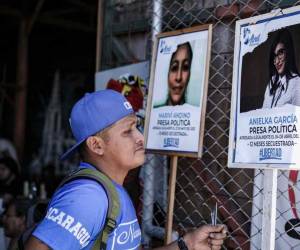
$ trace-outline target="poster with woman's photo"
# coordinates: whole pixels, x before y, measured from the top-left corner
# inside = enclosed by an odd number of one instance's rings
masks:
[[[267,14],[238,21],[236,25],[236,37],[235,44],[232,101],[229,152],[229,166],[236,167],[265,168],[270,167],[284,169],[300,169],[300,73],[300,6],[276,11]]]
[[[153,52],[153,58],[151,68],[150,85],[147,105],[146,122],[146,148],[148,152],[156,152],[165,154],[182,155],[196,157],[200,157],[202,152],[202,142],[206,104],[208,73],[210,56],[211,36],[211,25],[203,25],[186,29],[158,34],[156,39]]]

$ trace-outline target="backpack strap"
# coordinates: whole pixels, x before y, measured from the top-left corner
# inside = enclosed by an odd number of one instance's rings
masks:
[[[100,250],[98,249],[104,250],[106,249],[108,237],[111,232],[115,229],[117,222],[117,217],[120,212],[120,203],[118,194],[116,189],[110,178],[98,170],[83,168],[85,169],[80,169],[72,173],[63,180],[59,186],[60,187],[67,183],[76,179],[86,178],[95,180],[101,185],[103,186],[106,192],[108,199],[108,209],[106,218],[104,226],[102,232],[100,232],[92,248],[94,250]]]

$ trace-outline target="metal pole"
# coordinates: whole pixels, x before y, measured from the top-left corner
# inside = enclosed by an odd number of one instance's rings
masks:
[[[161,32],[162,24],[162,0],[153,0],[153,4],[152,27],[152,42],[154,42],[156,35]]]
[[[156,161],[156,156],[152,156],[152,158],[147,164],[143,166],[144,180],[143,203],[143,217],[142,221],[143,239],[143,246],[149,246],[150,240],[150,236],[154,235],[163,237],[164,232],[165,234],[165,229],[163,228],[154,227],[152,223],[153,217],[154,193],[154,175],[153,164],[156,164],[157,160]],[[152,21],[152,28],[151,26],[152,34],[152,43],[153,43],[157,33],[161,32],[162,14],[162,4],[161,0],[153,0]]]
[[[261,250],[275,250],[275,237],[276,215],[276,204],[277,198],[276,200],[277,188],[277,175],[278,169],[265,169],[264,172],[264,182],[263,205],[263,209],[262,232],[262,237]]]

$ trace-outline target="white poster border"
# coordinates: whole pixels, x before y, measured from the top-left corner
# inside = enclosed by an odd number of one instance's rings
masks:
[[[236,147],[237,125],[237,119],[239,111],[240,103],[240,98],[239,93],[241,86],[241,64],[242,60],[241,51],[241,32],[242,28],[246,26],[250,26],[265,22],[270,22],[274,20],[280,20],[281,23],[277,22],[278,24],[277,28],[279,29],[293,25],[293,23],[286,25],[281,19],[293,15],[300,15],[300,6],[290,7],[292,8],[282,9],[276,9],[269,13],[237,21],[236,23],[235,34],[234,58],[233,65],[232,95],[231,100],[230,128],[229,138],[228,161],[228,167],[235,168],[241,168],[264,169],[279,169],[300,170],[300,162],[292,163],[273,163],[245,162],[235,162],[234,160]],[[299,20],[295,25],[300,23]]]
[[[153,153],[167,155],[193,157],[201,157],[203,149],[203,144],[204,128],[207,94],[208,82],[209,68],[212,32],[212,25],[208,24],[202,25],[174,31],[161,33],[157,35],[154,42],[151,69],[149,89],[146,114],[145,133],[145,142],[146,152]],[[154,100],[154,94],[159,92],[154,90],[157,86],[157,76],[156,72],[158,65],[157,59],[159,51],[157,47],[161,46],[160,40],[169,39],[172,44],[172,38],[173,36],[173,44],[176,41],[173,45],[177,45],[192,41],[196,38],[198,33],[202,36],[207,32],[205,55],[203,71],[203,79],[201,89],[199,109],[197,116],[199,120],[197,123],[196,136],[192,138],[196,143],[192,150],[182,147],[176,148],[168,147],[164,148],[161,146],[152,146],[156,143],[150,143],[149,147],[149,142],[153,141],[153,129],[151,129],[151,124],[153,124],[152,117],[155,103]],[[187,112],[184,110],[189,110],[192,105],[182,105],[172,106],[173,112]],[[167,110],[168,104],[164,104],[161,108]],[[155,95],[156,100],[160,100]],[[193,113],[194,109],[192,109]]]

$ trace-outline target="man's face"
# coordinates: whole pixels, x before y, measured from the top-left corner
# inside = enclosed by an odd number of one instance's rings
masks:
[[[106,141],[105,150],[104,156],[111,161],[109,162],[125,170],[129,170],[137,167],[143,164],[145,159],[144,142],[144,138],[143,136],[136,127],[137,119],[135,115],[130,115],[120,120],[113,125],[107,132],[108,136],[108,140]]]
[[[24,228],[25,224],[25,220],[23,216],[19,217],[16,214],[15,205],[11,204],[6,211],[3,217],[3,222],[5,235],[8,237],[14,237],[19,236],[22,231]]]

